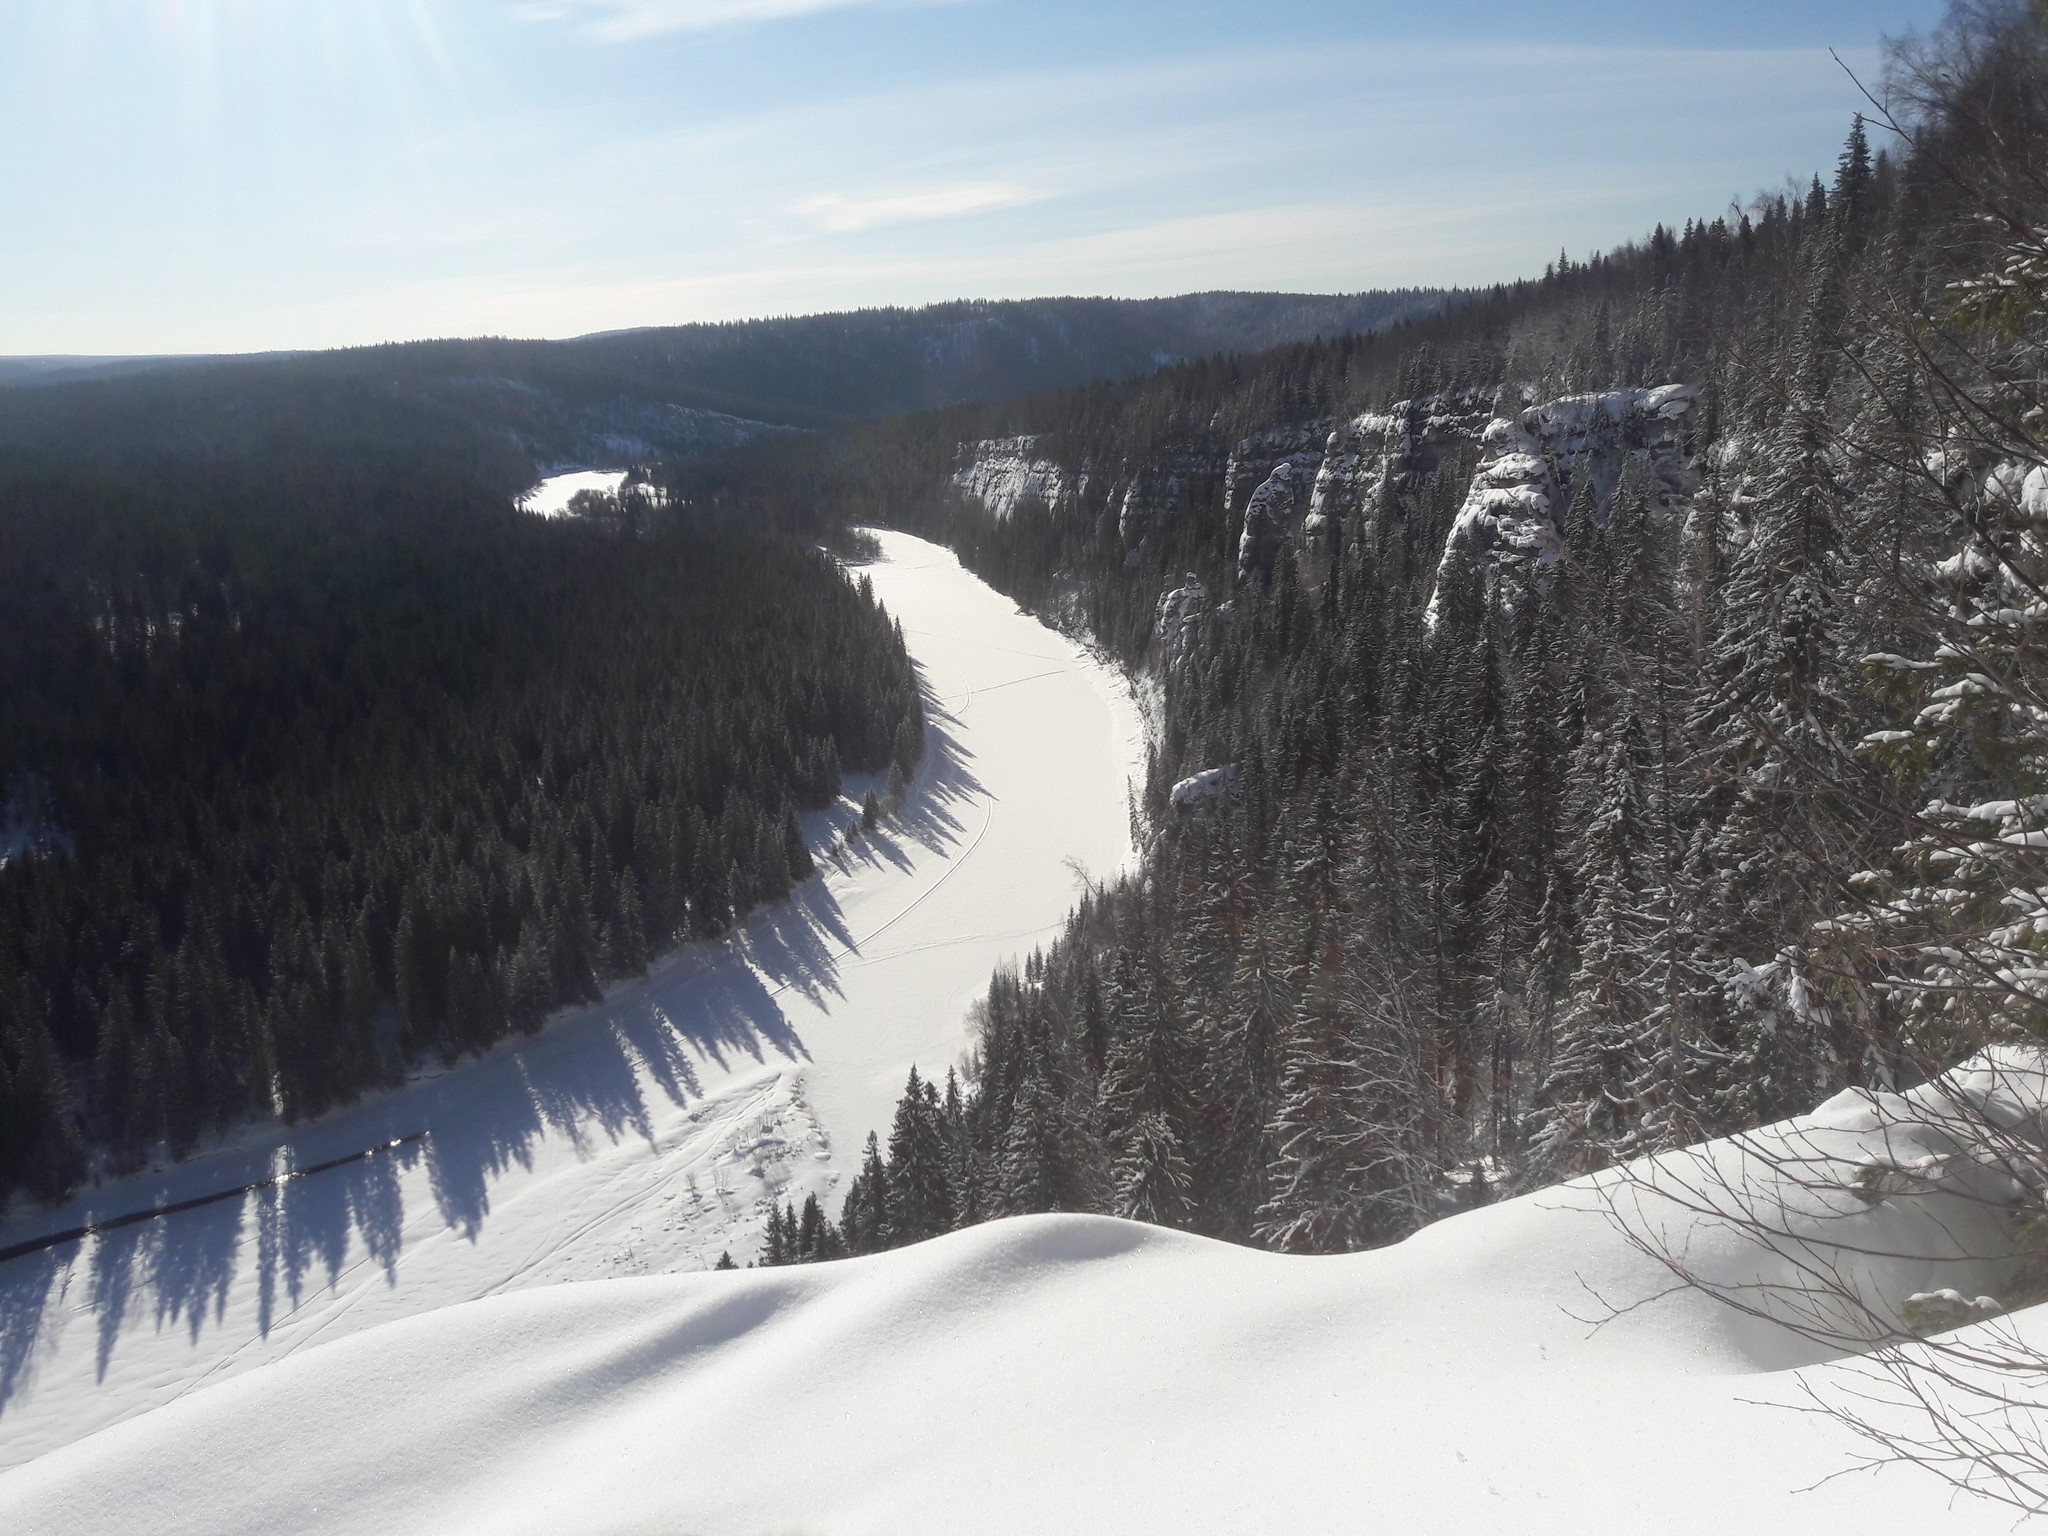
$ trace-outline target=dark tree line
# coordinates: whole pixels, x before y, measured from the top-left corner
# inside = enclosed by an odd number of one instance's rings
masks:
[[[1332,1251],[1396,1240],[1441,1211],[1804,1110],[1845,1084],[1903,1085],[1990,1042],[2048,1035],[2040,977],[2044,903],[2040,524],[2047,518],[2048,307],[2048,20],[2037,5],[1969,6],[1893,76],[1904,150],[1877,155],[1859,120],[1828,183],[1575,263],[1385,336],[1186,366],[1144,381],[883,430],[818,450],[811,488],[858,503],[869,472],[995,584],[1089,629],[1162,677],[1166,718],[1144,796],[1144,868],[1083,903],[1059,943],[991,983],[963,1079],[943,1100],[916,1080],[833,1229],[778,1216],[784,1260],[887,1246],[993,1215],[1055,1210],[1111,1212],[1289,1250]],[[1513,384],[1535,399],[1675,381],[1700,389],[1681,447],[1699,486],[1674,499],[1635,452],[1603,495],[1582,484],[1555,513],[1552,558],[1448,546],[1477,450],[1414,459],[1340,530],[1327,577],[1304,583],[1286,550],[1272,579],[1242,579],[1233,560],[1243,505],[1224,505],[1219,477],[1230,442],[1265,428],[1340,420],[1357,411],[1456,412]],[[1089,490],[994,521],[945,481],[961,439],[1028,431]],[[1170,464],[1196,483],[1187,508],[1134,547],[1118,535],[1111,487]],[[1190,572],[1213,600],[1186,638],[1161,642],[1158,600]],[[1169,787],[1220,764],[1238,769],[1228,791],[1174,805]]]
[[[922,752],[922,707],[901,635],[870,592],[806,541],[654,512],[612,526],[528,517],[463,476],[258,459],[244,464],[154,465],[146,473],[27,467],[0,477],[0,755],[14,843],[0,869],[0,1190],[58,1197],[101,1159],[115,1170],[249,1117],[313,1115],[400,1078],[410,1062],[477,1051],[620,978],[683,937],[714,935],[812,873],[796,812],[832,801],[843,769],[908,771]]]
[[[422,341],[301,354],[225,359],[160,359],[54,369],[15,389],[0,366],[0,450],[64,448],[97,456],[197,455],[265,460],[308,446],[379,456],[459,456],[508,490],[517,489],[534,461],[606,461],[631,442],[635,454],[686,459],[758,439],[771,451],[790,432],[1150,371],[1160,356],[1267,346],[1284,339],[1366,331],[1441,308],[1448,295],[1424,289],[1341,295],[1213,293],[1148,300],[1066,298],[978,301],[631,330],[555,342],[495,337]]]

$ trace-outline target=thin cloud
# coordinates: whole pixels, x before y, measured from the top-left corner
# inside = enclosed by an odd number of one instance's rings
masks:
[[[1050,194],[1015,183],[962,184],[862,198],[831,194],[806,199],[792,206],[789,212],[831,234],[857,233],[895,225],[938,221],[1006,209],[1044,200]]]
[[[591,35],[604,42],[626,42],[664,34],[698,31],[791,19],[836,10],[901,2],[901,0],[530,0],[518,7],[519,14],[533,21],[583,21]]]

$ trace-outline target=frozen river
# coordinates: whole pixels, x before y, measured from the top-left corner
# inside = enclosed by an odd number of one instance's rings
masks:
[[[757,1245],[766,1200],[829,1195],[853,1174],[866,1132],[884,1132],[910,1065],[942,1075],[967,1043],[965,1015],[996,965],[1051,937],[1077,896],[1076,867],[1100,878],[1128,858],[1127,781],[1142,772],[1141,724],[1120,677],[967,574],[944,548],[883,532],[883,559],[866,568],[919,663],[930,721],[927,756],[899,821],[849,855],[825,854],[868,784],[850,781],[842,808],[809,818],[823,874],[721,944],[687,947],[595,1008],[558,1018],[548,1030],[282,1137],[275,1128],[186,1164],[95,1190],[61,1210],[0,1226],[0,1246],[248,1183],[392,1142],[402,1143],[340,1167],[0,1263],[0,1466],[12,1465],[255,1366],[396,1318],[500,1292],[561,1281],[708,1268],[727,1247],[743,1263]]]

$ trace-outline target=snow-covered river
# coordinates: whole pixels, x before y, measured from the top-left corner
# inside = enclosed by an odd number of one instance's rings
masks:
[[[962,570],[949,551],[905,535],[881,533],[884,557],[867,572],[904,629],[927,691],[929,750],[899,823],[833,863],[825,853],[868,784],[848,783],[848,802],[809,821],[824,874],[721,944],[687,948],[595,1008],[557,1020],[546,1032],[281,1137],[269,1132],[176,1168],[97,1189],[63,1209],[0,1225],[0,1245],[227,1188],[426,1132],[347,1166],[0,1263],[0,1467],[10,1466],[259,1364],[403,1316],[508,1290],[558,1281],[708,1268],[727,1247],[744,1263],[758,1241],[763,1200],[829,1193],[854,1171],[867,1130],[884,1131],[910,1064],[941,1074],[967,1044],[965,1014],[996,965],[1051,937],[1077,896],[1076,866],[1099,878],[1128,858],[1127,783],[1143,771],[1139,715],[1119,677]]]

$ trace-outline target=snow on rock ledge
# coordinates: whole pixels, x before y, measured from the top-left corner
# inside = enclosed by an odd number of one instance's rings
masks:
[[[1178,782],[1169,794],[1174,809],[1184,811],[1234,792],[1241,781],[1242,775],[1241,765],[1233,763],[1195,774]]]

